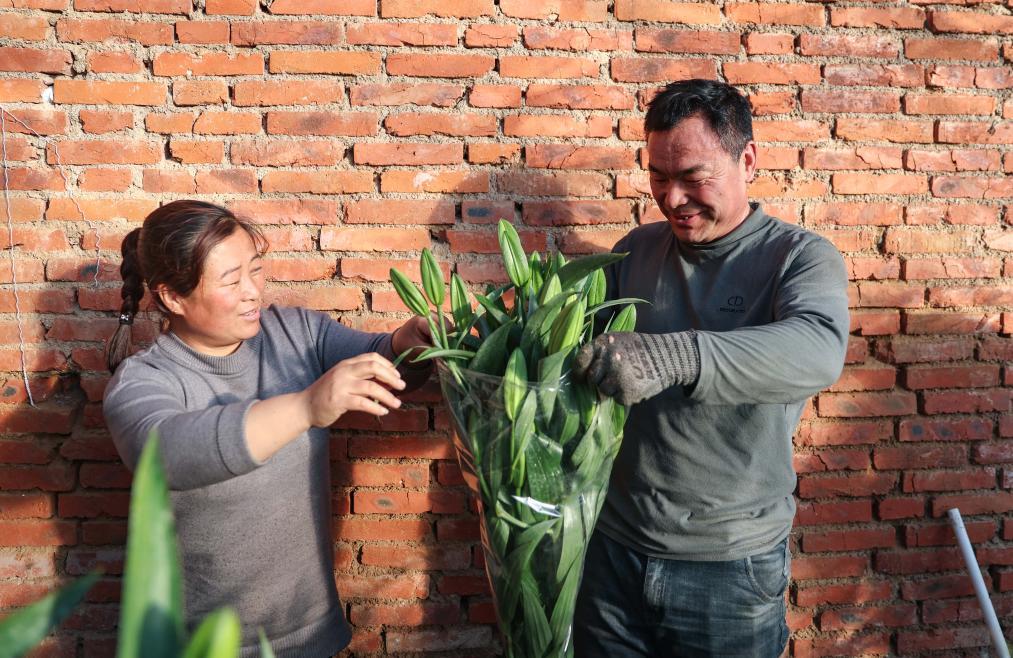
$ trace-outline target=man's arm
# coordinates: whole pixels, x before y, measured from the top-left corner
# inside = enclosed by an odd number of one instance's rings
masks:
[[[575,375],[587,377],[603,393],[617,397],[623,404],[634,404],[651,397],[672,386],[684,385],[691,399],[710,404],[787,403],[804,399],[833,383],[841,375],[849,330],[846,269],[839,253],[828,241],[814,240],[805,245],[784,273],[775,301],[773,323],[721,332],[691,331],[657,335],[621,334],[600,336],[582,349],[574,363]]]

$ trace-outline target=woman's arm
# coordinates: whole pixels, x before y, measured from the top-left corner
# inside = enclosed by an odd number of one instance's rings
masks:
[[[166,373],[125,361],[107,391],[103,411],[115,445],[125,464],[132,470],[136,465],[143,447],[154,431],[160,438],[160,452],[170,488],[176,490],[192,489],[220,482],[251,471],[310,427],[327,427],[348,411],[356,410],[381,416],[401,404],[386,387],[401,390],[406,386],[389,361],[376,354],[363,354],[337,364],[303,391],[260,400],[247,400],[191,411],[184,409],[182,391],[173,391],[174,380]]]
[[[399,407],[401,403],[384,385],[397,390],[405,389],[405,383],[389,360],[375,353],[368,353],[342,361],[329,370],[309,387],[298,393],[284,394],[254,403],[245,417],[246,444],[252,457],[259,462],[265,461],[288,443],[312,427],[328,427],[347,411],[361,411],[378,416],[386,415],[390,409]]]

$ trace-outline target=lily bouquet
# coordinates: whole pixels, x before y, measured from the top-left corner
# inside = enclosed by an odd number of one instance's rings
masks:
[[[422,290],[393,268],[389,278],[407,308],[429,321],[434,343],[414,360],[438,359],[438,375],[456,428],[455,445],[464,478],[479,502],[481,536],[498,622],[506,642],[506,655],[511,658],[543,658],[573,655],[572,632],[573,615],[587,544],[599,513],[626,418],[626,408],[610,398],[601,398],[589,384],[569,378],[570,365],[578,349],[600,331],[631,331],[636,323],[635,299],[605,301],[606,283],[603,268],[626,254],[599,254],[568,261],[561,255],[525,254],[513,225],[501,219],[497,233],[509,284],[474,295],[474,306],[462,279],[455,272],[450,279],[449,318],[444,317],[445,280],[431,252],[424,248],[420,262]]]

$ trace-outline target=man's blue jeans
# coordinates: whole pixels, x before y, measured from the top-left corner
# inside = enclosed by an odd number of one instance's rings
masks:
[[[682,658],[777,658],[784,651],[789,633],[786,623],[785,591],[790,577],[790,555],[786,540],[768,552],[738,560],[706,562],[673,560],[647,557],[595,531],[589,545],[575,615],[574,636],[575,658],[677,657]]]

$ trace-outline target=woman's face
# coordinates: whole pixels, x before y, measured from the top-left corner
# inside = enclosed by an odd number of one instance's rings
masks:
[[[261,307],[264,285],[262,258],[250,236],[243,229],[238,229],[209,252],[199,284],[188,296],[180,296],[170,291],[163,292],[163,300],[171,312],[170,329],[183,341],[198,352],[218,356],[230,354],[237,349],[242,341],[253,337],[259,332]]]

